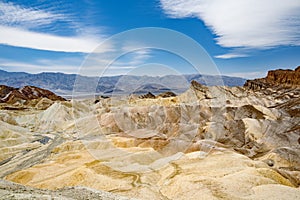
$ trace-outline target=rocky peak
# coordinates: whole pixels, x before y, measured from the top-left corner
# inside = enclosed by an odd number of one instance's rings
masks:
[[[244,86],[250,89],[254,90],[258,90],[271,87],[275,87],[294,88],[300,88],[300,66],[299,66],[294,70],[287,69],[283,70],[284,69],[273,70],[269,71],[266,77],[264,78],[257,79],[253,80],[247,80]]]
[[[191,84],[190,88],[193,90],[202,91],[200,92],[205,92],[209,89],[207,87],[201,84],[194,80],[190,82],[192,83]]]
[[[3,103],[7,103],[24,102],[29,101],[34,99],[45,98],[55,101],[57,100],[64,101],[65,99],[59,96],[48,90],[43,89],[33,86],[25,86],[21,88],[16,88],[3,85],[0,85],[0,102]]]

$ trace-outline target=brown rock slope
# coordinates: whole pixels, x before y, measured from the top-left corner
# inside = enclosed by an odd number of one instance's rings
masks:
[[[43,89],[33,86],[25,86],[21,88],[15,88],[3,85],[0,85],[0,103],[8,103],[12,104],[18,102],[24,102],[36,99],[45,98],[55,101],[57,100],[64,101],[65,99],[61,97],[56,95],[52,92],[48,90]]]

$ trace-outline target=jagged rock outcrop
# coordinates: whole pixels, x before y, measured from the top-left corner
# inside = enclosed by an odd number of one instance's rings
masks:
[[[269,71],[267,76],[266,78],[266,82],[272,84],[276,85],[283,84],[284,86],[293,87],[299,87],[300,85],[300,66],[299,66],[294,70],[275,70]]]
[[[255,90],[259,90],[268,88],[272,87],[287,88],[300,88],[300,66],[299,66],[294,70],[289,70],[291,69],[283,70],[284,69],[273,70],[269,71],[266,77],[264,78],[252,80],[247,80],[244,86],[250,89]]]
[[[144,95],[140,95],[139,98],[144,99],[151,98],[149,99],[154,99],[157,97],[155,95],[150,92],[148,92],[148,93]]]
[[[176,94],[170,91],[166,92],[165,92],[157,95],[157,97],[165,98],[172,97],[178,96]]]
[[[25,86],[21,88],[15,88],[3,85],[1,85],[0,88],[0,103],[4,103],[13,104],[17,102],[22,103],[28,103],[29,101],[44,98],[46,98],[53,101],[65,101],[65,99],[59,96],[48,90],[43,89],[33,86]]]

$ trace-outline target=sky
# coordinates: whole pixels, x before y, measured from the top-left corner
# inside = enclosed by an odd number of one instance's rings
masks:
[[[8,71],[20,71],[32,73],[49,72],[78,73],[89,76],[129,74],[148,75],[183,74],[199,73],[210,74],[221,74],[249,78],[264,77],[268,70],[280,68],[284,69],[288,68],[293,69],[300,65],[300,0],[294,0],[187,0],[69,0],[62,1],[40,0],[16,0],[14,1],[0,1],[0,69]]]

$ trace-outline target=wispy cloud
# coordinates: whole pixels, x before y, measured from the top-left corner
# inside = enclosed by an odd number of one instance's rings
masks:
[[[104,75],[118,75],[131,72],[131,71],[148,62],[148,60],[151,56],[152,50],[150,49],[138,49],[134,51],[125,47],[122,43],[118,43],[114,45],[111,52],[96,53],[92,54],[86,58],[81,67],[80,72],[81,75],[94,76],[106,74]]]
[[[72,59],[62,59],[54,60],[42,59],[29,62],[24,62],[16,61],[5,59],[0,59],[0,69],[2,69],[8,71],[24,71],[30,73],[51,72],[57,72],[58,70],[57,71],[58,67],[60,72],[69,73],[76,73],[79,69],[79,68],[81,61],[82,60],[75,58]]]
[[[131,54],[130,52],[131,57],[130,55],[131,59],[129,63],[128,61],[128,64],[133,65],[138,65],[142,64],[151,57],[151,50],[149,49],[140,49],[140,50],[132,52]]]
[[[247,54],[233,53],[226,53],[228,54],[217,55],[213,57],[221,59],[225,59],[238,58],[245,57],[249,56]]]
[[[5,26],[0,26],[0,44],[3,44],[12,46],[43,50],[53,51],[70,52],[78,52],[89,53],[93,51],[97,47],[101,40],[99,39],[93,38],[90,36],[80,36],[66,37],[34,32],[18,28],[14,28]],[[108,50],[108,46],[107,49],[102,49],[103,51]]]
[[[300,0],[262,0],[245,0],[241,1],[235,0],[178,0],[160,0],[161,6],[167,15],[173,18],[195,17],[201,19],[213,32],[217,36],[216,39],[217,43],[223,47],[257,49],[265,49],[283,45],[300,45],[300,17],[299,13],[300,7]],[[222,55],[218,58],[229,58],[230,55]]]
[[[27,8],[11,3],[0,2],[0,24],[10,26],[18,26],[30,28],[52,23],[58,20],[62,20],[66,17],[62,14],[58,14],[47,11],[34,9],[32,8]]]
[[[56,13],[52,11],[45,10],[27,7],[26,8],[20,5],[9,3],[0,2],[0,44],[10,45],[11,46],[28,48],[42,50],[64,52],[76,52],[89,53],[95,50],[95,49],[106,36],[99,34],[99,30],[92,32],[97,29],[90,27],[81,27],[76,31],[77,35],[63,36],[57,35],[50,32],[46,33],[41,32],[37,32],[41,26],[48,25],[55,27],[57,22],[62,21],[66,23],[70,23],[70,29],[74,29],[74,22],[70,19],[68,14]],[[101,49],[96,49],[99,51],[108,51],[110,47],[105,47]],[[88,31],[82,31],[83,29]]]

